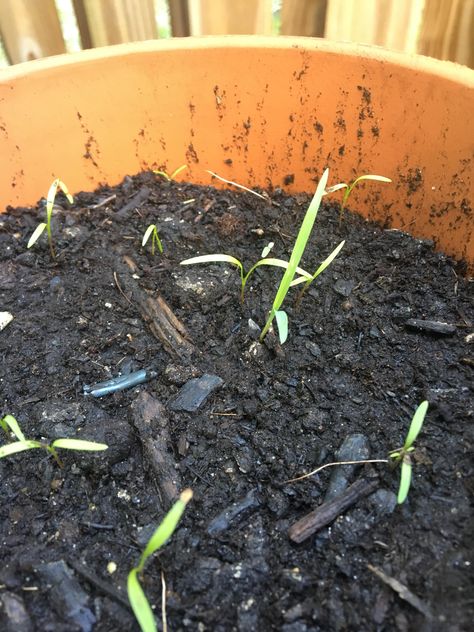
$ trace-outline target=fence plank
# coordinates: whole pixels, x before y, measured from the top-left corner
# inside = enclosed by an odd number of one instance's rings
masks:
[[[281,35],[294,35],[324,37],[327,4],[327,0],[283,0],[281,15]]]
[[[6,55],[10,63],[18,63],[52,55],[64,53],[66,49],[54,0],[36,0],[32,2],[28,0],[0,0],[0,31]]]
[[[134,41],[158,38],[153,0],[100,0],[78,0],[86,17],[91,44],[95,47]]]
[[[380,45],[407,52],[415,52],[419,26],[425,0],[328,0],[325,35],[330,39]]]
[[[191,30],[191,35],[228,34],[271,34],[272,24],[272,4],[271,0],[233,0],[188,0]]]
[[[474,0],[452,0],[448,2],[441,0],[426,0],[419,40],[418,52],[442,59],[454,61],[474,68]]]
[[[81,45],[83,49],[89,49],[93,47],[91,35],[88,23],[87,16],[83,0],[72,0],[73,6],[74,11],[80,35]]]
[[[190,27],[188,4],[188,0],[168,0],[172,36],[177,37],[189,36],[191,32]]]

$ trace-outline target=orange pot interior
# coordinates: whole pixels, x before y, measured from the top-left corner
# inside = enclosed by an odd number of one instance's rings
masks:
[[[100,49],[15,66],[0,72],[0,206],[33,204],[45,194],[54,176],[62,178],[73,192],[105,183],[115,184],[125,176],[146,169],[164,167],[170,172],[185,162],[190,168],[180,176],[202,184],[212,181],[206,169],[250,187],[281,187],[290,191],[312,191],[325,166],[330,167],[330,185],[368,172],[391,177],[394,184],[367,183],[354,193],[350,203],[367,217],[434,241],[445,253],[474,262],[472,215],[474,195],[474,133],[467,117],[474,112],[474,71],[456,65],[420,57],[410,57],[373,48],[338,45],[314,39],[292,38],[219,37],[151,42]]]

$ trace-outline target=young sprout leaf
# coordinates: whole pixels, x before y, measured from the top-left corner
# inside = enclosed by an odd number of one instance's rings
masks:
[[[8,432],[8,429],[10,429],[19,441],[27,441],[23,433],[20,428],[18,423],[15,418],[11,415],[7,414],[4,418],[0,420],[0,423],[5,432]]]
[[[73,198],[64,182],[59,179],[55,179],[48,190],[47,199],[46,209],[47,215],[51,215],[53,208],[58,189],[62,190],[71,205],[73,202]]]
[[[262,251],[261,255],[262,259],[267,257],[267,256],[272,249],[274,245],[274,242],[269,242],[269,243]]]
[[[288,317],[285,311],[281,310],[275,311],[275,317],[278,329],[280,344],[284,344],[287,339],[288,335]]]
[[[402,504],[406,500],[410,486],[411,482],[412,472],[412,467],[409,455],[407,455],[403,460],[401,466],[400,484],[397,499],[398,504]]]
[[[415,413],[411,422],[410,426],[404,445],[404,449],[407,450],[410,448],[416,439],[422,427],[428,408],[428,401],[423,401],[418,407]]]
[[[363,175],[358,177],[354,182],[354,184],[355,184],[360,181],[365,180],[378,181],[387,183],[391,183],[393,181],[389,178],[384,176],[367,174],[368,175]]]
[[[325,192],[326,195],[342,189],[346,189],[345,190],[341,204],[340,211],[340,219],[341,221],[344,212],[345,206],[350,195],[357,183],[364,180],[368,180],[384,182],[389,183],[393,181],[389,178],[383,176],[368,174],[357,177],[351,184],[343,183],[339,183],[328,188]]]
[[[46,223],[40,223],[35,230],[29,240],[27,246],[29,249],[38,239],[46,227],[51,258],[55,258],[55,254],[52,235],[51,222],[55,198],[58,190],[61,189],[66,196],[70,204],[74,203],[73,197],[69,192],[67,186],[59,179],[55,179],[51,185],[48,191],[46,203]]]
[[[187,504],[191,499],[193,495],[191,489],[186,489],[181,493],[180,497],[175,503],[166,515],[150,539],[141,556],[138,565],[130,571],[127,581],[127,585],[128,597],[134,613],[141,628],[142,632],[156,632],[156,626],[152,610],[138,580],[138,575],[142,572],[147,559],[163,546],[172,535],[175,530]]]
[[[180,173],[186,169],[187,169],[187,165],[184,164],[177,168],[171,175],[171,180],[174,180]]]
[[[221,254],[212,254],[210,255],[204,255],[191,258],[185,260],[180,262],[180,265],[189,265],[199,263],[204,263],[227,262],[236,266],[241,270],[243,270],[243,266],[239,260],[229,255]]]
[[[177,175],[187,168],[187,165],[183,165],[179,167],[170,175],[165,171],[161,170],[153,170],[153,174],[159,175],[163,177],[169,182],[170,182],[175,179]]]
[[[155,632],[157,630],[153,613],[145,594],[138,580],[138,569],[134,567],[130,572],[127,579],[127,589],[129,600],[136,618],[141,628],[142,632]]]
[[[24,440],[12,443],[0,447],[0,458],[6,457],[19,452],[34,448],[39,448],[43,447],[41,443],[37,441],[31,440]]]
[[[290,258],[289,264],[281,281],[274,300],[270,314],[260,336],[260,340],[263,340],[275,316],[275,312],[279,310],[286,296],[295,275],[296,270],[302,257],[312,230],[318,212],[328,179],[329,171],[327,168],[318,184],[315,194],[310,204],[300,229],[292,252]]]
[[[191,489],[185,489],[181,494],[179,499],[175,503],[169,511],[153,534],[146,546],[140,559],[139,566],[141,571],[147,559],[164,545],[172,535],[175,530],[187,504],[191,499],[193,495]]]
[[[342,241],[326,259],[322,262],[313,275],[309,278],[299,277],[293,281],[290,286],[292,287],[297,285],[303,282],[306,282],[306,286],[305,289],[329,266],[339,253],[343,247],[346,241]]]
[[[155,252],[155,243],[158,247],[160,253],[163,253],[163,249],[161,241],[160,241],[156,225],[151,223],[146,230],[142,240],[142,247],[144,247],[149,239],[150,235],[152,236],[152,256]]]
[[[348,185],[345,183],[339,183],[337,184],[327,188],[324,195],[332,193],[345,188],[348,188]]]
[[[36,228],[30,238],[27,245],[27,249],[31,248],[34,245],[41,235],[46,228],[47,227],[46,223],[40,223]]]
[[[51,446],[55,448],[60,448],[65,449],[85,451],[100,451],[108,449],[108,447],[106,444],[83,440],[75,439],[65,439],[58,439],[52,442]]]
[[[156,225],[152,224],[150,225],[149,225],[144,234],[142,241],[142,247],[145,246],[151,234],[152,234],[155,227],[155,226]]]

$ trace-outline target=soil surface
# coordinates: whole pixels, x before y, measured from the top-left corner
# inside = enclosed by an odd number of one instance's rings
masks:
[[[166,607],[169,630],[250,631],[280,630],[284,632],[430,630],[468,631],[474,618],[472,497],[474,493],[472,380],[474,312],[469,297],[470,285],[454,262],[433,251],[432,244],[369,223],[347,212],[340,226],[337,204],[322,207],[301,265],[310,272],[345,238],[344,250],[295,307],[296,288],[284,304],[289,316],[289,339],[282,347],[273,333],[261,344],[257,341],[283,272],[261,266],[250,280],[241,306],[239,273],[229,264],[179,266],[182,259],[203,254],[227,253],[252,266],[270,240],[275,244],[271,255],[287,259],[309,200],[306,196],[289,197],[275,190],[266,201],[250,194],[167,182],[152,173],[126,179],[120,186],[77,195],[71,208],[59,194],[53,220],[57,258],[51,261],[44,236],[28,251],[25,243],[44,213],[44,201],[37,208],[11,210],[0,218],[0,311],[11,311],[14,320],[0,332],[2,415],[13,414],[29,439],[72,437],[108,443],[107,452],[61,452],[62,468],[44,451],[31,450],[0,460],[1,498],[0,629],[4,631],[130,631],[138,628],[126,600],[126,577],[178,491],[190,486],[195,494],[169,544],[147,564],[142,583],[161,627],[161,571],[166,581]],[[351,456],[383,459],[402,444],[414,411],[424,398],[431,404],[414,455],[413,483],[406,503],[395,505],[400,471],[383,464],[327,469],[298,483],[286,481],[349,453],[341,445],[352,444]],[[324,502],[362,478],[375,489],[299,545],[288,537],[293,524]],[[138,386],[99,398],[84,394],[82,387],[142,369],[157,376]],[[158,294],[165,300],[186,331],[160,342],[156,332]],[[165,251],[162,255],[140,245],[148,224],[156,222]],[[413,319],[445,323],[438,332]],[[14,440],[3,432],[2,444]]]

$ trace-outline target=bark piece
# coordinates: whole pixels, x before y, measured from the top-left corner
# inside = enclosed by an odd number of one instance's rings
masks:
[[[151,190],[145,185],[140,188],[140,189],[132,198],[129,202],[116,212],[117,217],[123,218],[127,216],[129,212],[139,206],[148,199],[151,192]]]
[[[346,436],[346,437],[336,453],[335,461],[360,461],[369,459],[369,442],[365,435],[357,433]],[[361,466],[354,465],[339,465],[332,469],[331,476],[324,500],[326,502],[331,500],[337,497],[347,488],[356,468]]]
[[[378,479],[359,479],[350,486],[340,495],[332,500],[324,503],[314,510],[293,524],[289,530],[289,536],[291,540],[297,543],[301,543],[315,533],[335,520],[341,513],[354,504],[361,498],[369,494],[377,488],[378,484]]]
[[[175,411],[182,411],[193,412],[197,411],[211,393],[222,386],[223,380],[215,375],[205,374],[198,378],[192,379],[185,384],[171,402],[168,406]]]
[[[386,574],[380,569],[369,564],[366,566],[380,579],[400,596],[400,598],[407,602],[424,615],[428,619],[432,619],[432,615],[427,605],[423,602],[403,584],[396,579]]]
[[[260,500],[255,489],[251,489],[243,499],[230,505],[210,522],[207,528],[207,533],[212,536],[218,535],[229,528],[229,527],[246,513],[254,510],[260,506]]]
[[[120,280],[120,286],[126,294],[130,294],[130,299],[138,308],[143,319],[148,325],[155,338],[161,342],[170,356],[184,360],[188,360],[194,349],[184,326],[174,314],[164,299],[156,292],[152,295],[141,289],[131,273],[137,269],[133,261],[127,258],[126,265],[121,263],[117,266]]]
[[[40,575],[51,587],[48,593],[49,600],[57,613],[66,620],[72,622],[83,632],[91,632],[94,626],[96,619],[92,611],[87,607],[88,597],[69,567],[62,559],[58,561],[42,564],[36,569]]]
[[[1,618],[3,632],[17,632],[21,630],[23,632],[33,632],[33,625],[29,615],[26,610],[24,603],[21,597],[11,592],[4,592],[0,599],[4,614]]]
[[[131,405],[133,422],[139,434],[143,447],[144,454],[153,472],[162,497],[163,504],[168,508],[178,498],[181,487],[180,477],[176,467],[176,462],[170,450],[171,442],[168,417],[165,407],[148,393],[143,390]]]
[[[452,324],[436,321],[417,319],[409,319],[404,323],[408,328],[415,329],[421,331],[443,335],[450,335],[456,333],[456,326]]]

